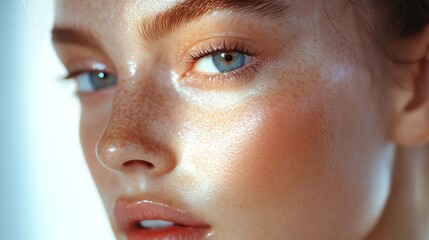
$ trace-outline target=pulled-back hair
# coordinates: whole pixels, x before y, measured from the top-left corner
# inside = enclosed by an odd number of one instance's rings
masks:
[[[381,6],[387,7],[388,16],[387,23],[388,31],[394,35],[400,37],[405,37],[413,35],[421,31],[426,25],[429,21],[429,0],[377,0],[381,2]]]

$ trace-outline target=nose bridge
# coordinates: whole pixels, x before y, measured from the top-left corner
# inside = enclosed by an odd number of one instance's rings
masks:
[[[167,107],[171,99],[171,95],[164,85],[156,84],[156,82],[143,79],[130,79],[127,81],[119,81],[113,103],[109,121],[105,130],[97,145],[97,155],[100,162],[107,168],[112,170],[121,171],[137,166],[145,168],[146,170],[151,169],[152,172],[163,173],[170,171],[175,167],[176,161],[168,140],[169,132],[172,127],[171,108]]]

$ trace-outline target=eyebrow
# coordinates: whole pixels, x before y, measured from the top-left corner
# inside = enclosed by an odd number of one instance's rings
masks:
[[[60,27],[54,26],[54,27],[51,32],[52,40],[55,43],[78,45],[89,47],[96,49],[100,49],[101,48],[101,44],[100,43],[94,35],[87,31],[76,28],[70,27]]]
[[[178,28],[201,19],[205,16],[218,11],[231,11],[235,13],[253,14],[257,17],[277,19],[284,17],[290,10],[290,6],[281,0],[186,0],[179,3],[171,8],[159,13],[154,16],[143,20],[140,29],[140,34],[142,38],[148,41],[152,41],[165,36],[172,32]]]
[[[289,12],[291,7],[281,0],[184,0],[170,8],[151,17],[144,19],[140,25],[139,31],[141,38],[149,42],[164,37],[179,28],[201,19],[205,16],[218,11],[230,11],[236,13],[252,14],[256,17],[278,19],[286,16]],[[79,45],[89,47],[96,49],[101,49],[101,44],[95,36],[88,31],[73,27],[64,27],[54,26],[51,32],[53,44],[66,44]]]

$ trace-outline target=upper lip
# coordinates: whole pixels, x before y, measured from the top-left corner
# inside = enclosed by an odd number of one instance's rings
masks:
[[[161,220],[171,222],[179,226],[199,228],[208,228],[208,225],[198,220],[187,211],[179,209],[167,204],[143,198],[134,198],[130,199],[124,198],[119,198],[116,203],[114,211],[115,218],[119,228],[121,231],[126,232],[133,228],[137,228],[140,221],[149,220]]]

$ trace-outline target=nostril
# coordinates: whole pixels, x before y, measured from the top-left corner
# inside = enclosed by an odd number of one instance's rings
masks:
[[[143,168],[147,170],[151,170],[155,168],[154,164],[148,161],[140,160],[133,160],[125,162],[122,166],[123,168],[132,169],[136,169]]]
[[[125,174],[139,174],[146,173],[159,176],[160,175],[168,173],[176,167],[176,161],[175,156],[168,147],[153,143],[135,143],[138,141],[127,142],[123,141],[118,144],[115,143],[115,139],[111,139],[105,140],[101,139],[97,146],[96,152],[99,162],[107,169],[116,172],[121,172]]]

